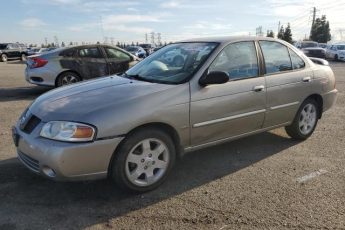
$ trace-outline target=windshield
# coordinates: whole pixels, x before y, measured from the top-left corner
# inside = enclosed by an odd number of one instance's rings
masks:
[[[345,50],[345,45],[337,45],[337,49],[340,50]]]
[[[219,43],[211,43],[199,42],[197,43],[178,43],[169,45],[157,51],[142,61],[137,64],[126,72],[126,76],[136,78],[140,80],[159,83],[172,84],[179,84],[188,81],[191,76],[195,73],[206,60]]]

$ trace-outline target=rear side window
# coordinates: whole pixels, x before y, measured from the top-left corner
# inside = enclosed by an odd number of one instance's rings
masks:
[[[130,61],[130,56],[125,53],[118,50],[114,48],[105,47],[105,50],[108,58],[116,59],[118,61]]]
[[[296,54],[295,52],[290,49],[289,50],[292,63],[293,69],[301,69],[305,67],[305,63],[303,59]]]
[[[265,60],[266,72],[268,74],[276,73],[285,71],[292,70],[292,65],[289,54],[288,49],[288,48],[280,43],[271,41],[259,41],[263,54]]]
[[[67,57],[73,57],[75,53],[75,49],[65,49],[67,50],[63,50],[60,54],[60,56]]]
[[[97,47],[90,47],[88,48],[84,48],[79,50],[78,55],[79,53],[79,57],[86,58],[103,58],[103,57],[100,51]]]
[[[224,48],[211,65],[208,71],[223,71],[229,73],[230,80],[234,80],[246,78],[257,77],[258,75],[258,65],[256,53],[256,49],[254,43],[255,42],[240,42],[231,44]]]

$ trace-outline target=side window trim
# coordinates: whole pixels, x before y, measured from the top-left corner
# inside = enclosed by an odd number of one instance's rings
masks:
[[[292,71],[300,71],[305,69],[306,68],[306,64],[303,58],[298,55],[297,53],[292,50],[293,49],[288,48],[288,50],[290,58],[292,65]],[[304,67],[302,68],[294,68],[291,56],[291,52],[295,52],[293,53],[298,56],[303,62],[304,63]]]

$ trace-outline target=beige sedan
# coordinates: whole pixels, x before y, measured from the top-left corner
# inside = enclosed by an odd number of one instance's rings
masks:
[[[331,69],[326,61],[318,59],[311,60],[293,46],[280,40],[258,37],[222,37],[195,39],[171,44],[155,52],[120,76],[112,76],[82,83],[74,84],[51,91],[39,97],[23,114],[13,129],[13,136],[17,149],[19,158],[31,171],[55,180],[79,180],[111,178],[121,187],[129,190],[143,192],[156,188],[165,181],[174,164],[177,155],[279,127],[285,127],[288,134],[294,139],[305,140],[312,134],[320,118],[336,101],[335,79]],[[174,55],[168,61],[167,56]]]

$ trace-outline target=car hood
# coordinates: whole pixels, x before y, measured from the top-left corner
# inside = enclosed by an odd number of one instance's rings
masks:
[[[133,80],[117,76],[109,76],[111,77],[100,78],[95,80],[87,81],[59,88],[48,92],[37,98],[31,106],[29,111],[45,122],[53,120],[58,120],[81,121],[87,122],[89,117],[95,117],[93,114],[101,113],[103,111],[109,109],[119,108],[125,104],[133,104],[134,100],[137,104],[139,99],[142,100],[146,97],[154,95],[156,98],[156,94],[176,87],[176,85],[172,85],[152,83],[141,81]]]

